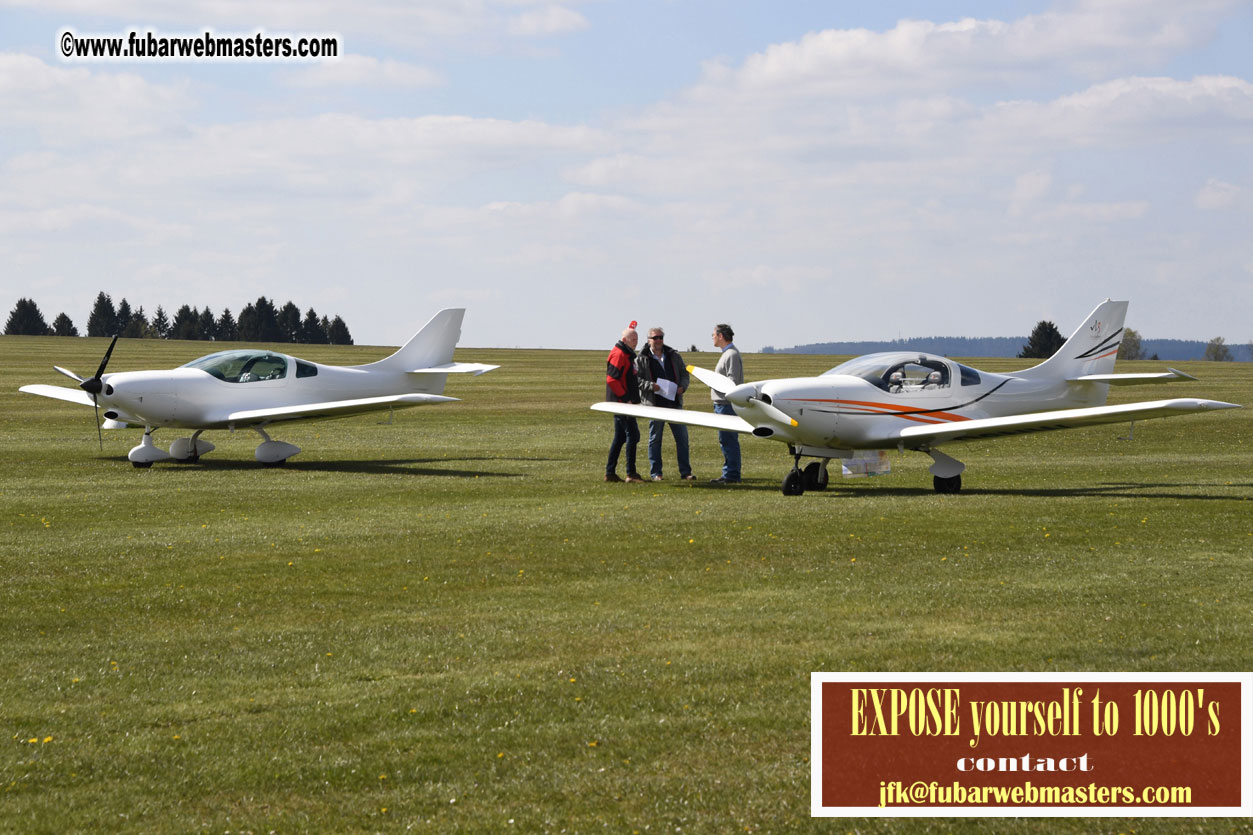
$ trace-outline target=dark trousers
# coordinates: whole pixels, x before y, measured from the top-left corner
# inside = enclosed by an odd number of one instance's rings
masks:
[[[640,437],[640,431],[635,417],[623,415],[614,415],[614,437],[609,452],[606,470],[606,475],[615,474],[619,454],[625,444],[627,476],[637,474],[636,461],[637,448]]]

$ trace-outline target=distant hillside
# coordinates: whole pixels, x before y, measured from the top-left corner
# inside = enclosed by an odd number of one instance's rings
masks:
[[[843,355],[857,355],[888,351],[919,351],[957,357],[1016,357],[1027,341],[1025,337],[921,337],[883,341],[837,342],[807,344],[788,348],[762,347],[762,353],[781,353]],[[1203,360],[1207,342],[1199,340],[1142,339],[1142,349],[1146,358],[1156,357],[1161,361]],[[1234,361],[1252,361],[1248,344],[1229,344]]]

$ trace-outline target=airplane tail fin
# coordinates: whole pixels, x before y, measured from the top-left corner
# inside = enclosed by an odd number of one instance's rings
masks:
[[[363,369],[407,372],[420,370],[451,363],[454,350],[459,339],[465,308],[451,308],[439,311],[403,346],[387,358],[359,367]]]
[[[1025,379],[1055,379],[1074,380],[1085,375],[1108,374],[1112,372],[1122,336],[1128,302],[1106,300],[1096,307],[1056,353],[1043,363],[1013,375]]]

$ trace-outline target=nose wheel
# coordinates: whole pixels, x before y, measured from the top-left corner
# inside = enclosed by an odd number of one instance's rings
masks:
[[[782,486],[783,495],[801,495],[807,490],[826,490],[828,483],[827,460],[812,462],[802,470],[800,466],[800,455],[794,455],[794,467],[784,478]]]

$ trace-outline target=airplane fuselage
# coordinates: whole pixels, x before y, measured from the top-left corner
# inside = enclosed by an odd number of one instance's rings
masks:
[[[941,424],[1026,413],[1104,405],[1109,386],[1098,383],[1077,383],[1054,378],[1028,379],[1016,375],[981,372],[940,356],[912,354],[892,356],[879,354],[880,362],[865,364],[862,374],[838,373],[843,365],[819,377],[774,379],[741,387],[748,390],[728,394],[738,413],[755,423],[746,413],[754,408],[748,396],[760,398],[796,421],[797,426],[787,427],[776,422],[757,427],[755,435],[811,448],[848,449],[896,448],[901,442],[897,432],[904,426]],[[906,364],[914,371],[895,386],[888,382],[893,364]],[[941,379],[929,383],[922,371],[935,371]]]
[[[404,393],[442,393],[446,375],[414,374],[389,370],[328,366],[276,353],[259,351],[252,353],[272,359],[266,372],[251,376],[226,374],[219,376],[202,368],[186,366],[170,370],[123,372],[103,375],[104,390],[99,395],[100,406],[107,418],[132,425],[202,429],[241,427],[284,419],[271,417],[265,420],[231,419],[232,415],[255,409],[298,406],[329,401],[352,400]]]

